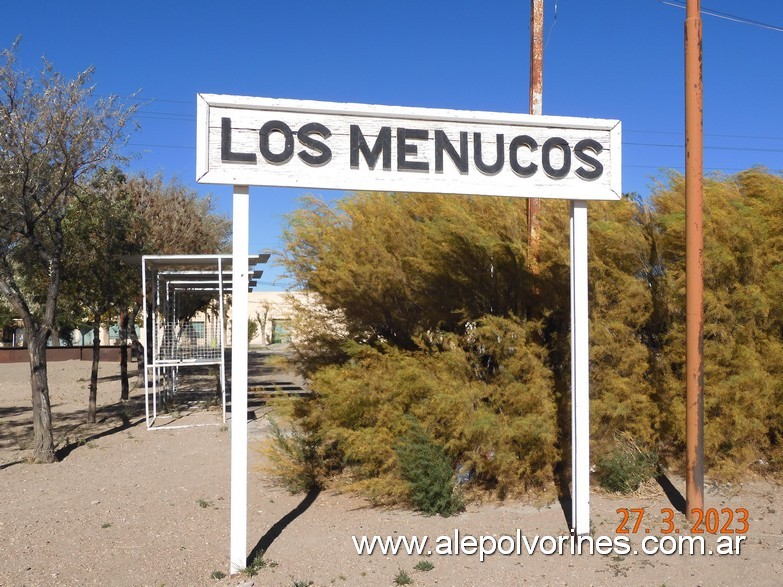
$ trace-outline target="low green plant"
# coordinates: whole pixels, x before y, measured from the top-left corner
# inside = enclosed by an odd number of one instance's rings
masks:
[[[409,574],[405,570],[400,570],[393,580],[396,585],[411,585],[413,582],[413,580]]]
[[[396,447],[396,451],[403,479],[409,484],[411,502],[416,508],[427,515],[439,514],[445,518],[464,510],[464,503],[456,488],[456,482],[451,461],[443,448],[435,442],[432,438],[415,419],[409,418],[410,427]]]
[[[294,580],[292,587],[309,587],[315,583],[312,581],[298,580]]]
[[[259,331],[259,324],[254,318],[249,318],[248,321],[247,335],[248,339],[249,344],[257,335]]]
[[[101,528],[106,529],[112,526],[112,524],[108,522],[106,522],[101,525]]]
[[[222,396],[218,393],[208,393],[205,399],[203,400],[202,405],[204,409],[208,410],[214,407],[220,406],[222,402]]]
[[[653,451],[641,449],[636,443],[629,439],[617,440],[615,448],[611,452],[599,459],[597,470],[597,478],[601,486],[609,491],[626,494],[638,490],[642,483],[658,474],[660,469],[659,464],[659,455]]]
[[[426,572],[434,569],[434,564],[429,561],[425,560],[420,560],[414,567],[415,570]]]
[[[172,395],[167,393],[162,395],[161,405],[163,413],[175,413],[176,407],[176,403],[174,400]]]
[[[123,426],[129,426],[132,418],[134,414],[131,406],[126,402],[122,401],[117,412],[117,416],[121,421]]]
[[[257,575],[260,569],[264,567],[265,565],[260,566],[256,565],[255,561],[240,571],[244,575],[248,577],[253,577]]]
[[[213,502],[209,500],[201,498],[197,500],[196,501],[200,507],[205,509],[212,506]]]
[[[269,561],[264,558],[264,552],[260,552],[255,557],[251,563],[244,569],[240,572],[249,577],[252,577],[258,574],[259,570],[268,567],[273,568],[277,566],[277,563],[273,561]]]
[[[213,579],[218,580],[222,579],[226,577],[226,575],[223,571],[215,570],[210,574],[210,578]]]
[[[284,430],[276,421],[270,418],[270,425],[272,442],[267,447],[267,452],[274,465],[273,473],[285,488],[294,493],[305,492],[322,487],[322,476],[323,465],[321,456],[319,452],[320,442],[316,436],[300,429],[295,423],[288,430]]]

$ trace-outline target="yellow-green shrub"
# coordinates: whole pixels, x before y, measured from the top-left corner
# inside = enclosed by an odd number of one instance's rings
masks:
[[[530,328],[517,321],[491,317],[479,323],[462,339],[455,339],[453,349],[405,351],[390,347],[376,349],[361,346],[349,362],[319,369],[310,383],[315,397],[300,401],[305,410],[303,426],[318,430],[324,443],[333,446],[354,485],[380,501],[397,501],[409,497],[408,488],[403,480],[395,445],[408,432],[412,415],[451,459],[452,467],[470,471],[479,486],[496,489],[503,494],[543,487],[551,481],[553,466],[556,460],[556,422],[551,379],[543,361],[544,349],[530,340]]]

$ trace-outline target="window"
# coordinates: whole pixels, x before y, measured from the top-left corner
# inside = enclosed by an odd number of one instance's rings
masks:
[[[272,344],[281,344],[289,343],[291,339],[290,333],[291,321],[290,319],[272,319]]]
[[[190,326],[195,337],[200,339],[206,337],[205,330],[205,322],[201,321],[191,321]]]

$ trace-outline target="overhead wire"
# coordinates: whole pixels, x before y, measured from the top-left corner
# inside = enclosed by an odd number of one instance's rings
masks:
[[[144,118],[154,120],[166,120],[184,122],[189,122],[196,119],[195,115],[164,112],[149,112],[141,111],[135,115],[140,118]],[[736,139],[759,140],[783,140],[783,136],[755,135],[745,135],[714,133],[704,133],[705,137]],[[638,129],[624,129],[624,133],[656,134],[684,136],[683,131],[669,131]],[[657,146],[662,146],[649,143],[623,143],[627,144]]]
[[[136,115],[140,118],[185,122],[196,120],[196,114],[161,111],[155,111],[139,110]],[[705,9],[701,9],[703,13],[745,24],[783,31],[783,28],[777,27],[764,23]],[[705,146],[704,149],[744,152],[761,152],[774,153],[783,152],[783,149],[732,146],[728,147],[718,146]],[[773,136],[721,134],[705,133],[705,137],[754,140],[783,140],[783,137]],[[684,148],[683,144],[672,144],[632,141],[623,140],[623,146],[670,148]],[[195,150],[195,146],[189,145],[176,145],[145,143],[129,143],[129,146],[146,148],[179,149]],[[129,99],[143,101],[148,105],[155,103],[182,104],[193,105],[191,101],[160,98],[143,99],[137,96],[125,96]],[[680,131],[668,131],[637,129],[626,129],[624,133],[657,134],[674,135],[682,137],[684,133]],[[558,19],[558,4],[555,0],[553,21],[548,32],[546,43],[548,43]],[[657,0],[659,3],[684,9],[684,5],[671,0]],[[625,167],[634,168],[659,168],[662,166],[640,165],[630,165],[626,164]]]
[[[554,2],[554,16],[552,24],[550,26],[544,45],[544,52],[548,45],[553,31],[557,23],[558,15],[558,1],[556,0]]]
[[[731,151],[765,152],[776,153],[783,153],[783,149],[758,148],[748,147],[734,147],[712,146],[704,146],[704,149]],[[654,147],[677,148],[685,148],[684,144],[647,143],[626,141],[622,141],[624,146],[637,146]]]
[[[783,32],[783,27],[743,17],[737,16],[722,12],[703,8],[699,11],[703,14],[730,21],[735,22],[740,24],[744,24],[778,32]],[[678,8],[685,9],[686,5],[684,2],[675,0],[656,0],[662,4]]]
[[[783,32],[783,27],[764,22],[701,7],[701,12],[707,15],[738,23],[762,28],[778,32]],[[137,117],[157,120],[188,121],[195,120],[195,114],[183,114],[168,112],[145,111],[141,110],[137,113]],[[783,140],[783,137],[747,135],[715,134],[708,134],[704,135],[708,137],[772,140]],[[124,98],[139,101],[143,101],[149,104],[157,102],[163,103],[192,105],[191,101],[157,98],[146,99],[133,95]],[[773,152],[782,152],[777,149],[751,148],[745,147],[728,147],[706,146],[705,149],[740,151]],[[131,146],[155,148],[195,149],[191,146],[130,143]],[[684,145],[661,144],[624,141],[623,145],[637,146],[684,148]],[[682,136],[683,132],[634,129],[629,129],[625,132],[660,134],[669,134]],[[548,32],[545,47],[549,42],[558,19],[558,1],[554,1],[554,17]],[[686,4],[681,0],[655,0],[661,4],[682,9],[686,9]]]

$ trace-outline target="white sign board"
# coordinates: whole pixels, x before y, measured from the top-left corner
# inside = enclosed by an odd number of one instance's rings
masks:
[[[621,122],[612,120],[368,105],[202,94],[198,95],[197,180],[202,183],[376,191],[442,193],[592,200],[616,200],[621,198]]]

